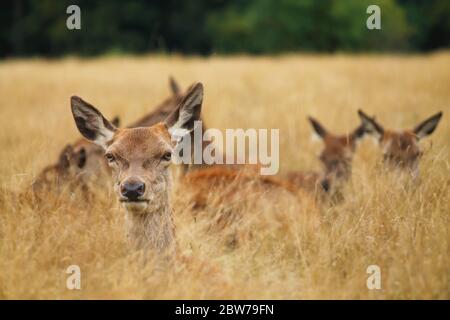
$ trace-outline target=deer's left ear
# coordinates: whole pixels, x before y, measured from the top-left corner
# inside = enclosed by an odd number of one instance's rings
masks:
[[[196,83],[191,86],[186,94],[176,109],[169,115],[165,121],[165,124],[169,131],[172,137],[175,136],[179,138],[185,135],[194,129],[195,121],[200,120],[201,109],[203,100],[203,87],[202,83]]]
[[[442,112],[439,112],[421,123],[413,130],[414,134],[416,135],[418,139],[420,139],[434,132],[442,116]]]

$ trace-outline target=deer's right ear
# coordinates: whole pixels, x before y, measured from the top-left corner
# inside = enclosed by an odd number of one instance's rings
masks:
[[[80,132],[85,138],[102,147],[106,148],[108,144],[113,138],[117,128],[113,125],[94,107],[77,96],[73,96],[71,99],[71,109],[77,127]]]
[[[327,134],[327,131],[318,121],[311,117],[308,118],[308,119],[312,126],[315,132],[320,138],[324,138]]]
[[[384,134],[384,129],[380,124],[375,121],[375,118],[369,116],[361,110],[358,110],[358,114],[361,120],[366,132],[371,134],[380,141],[383,136]]]
[[[165,121],[165,124],[169,131],[172,137],[176,136],[177,140],[188,133],[194,129],[195,121],[200,120],[200,116],[203,99],[203,84],[198,82],[191,86],[176,109],[169,115]]]

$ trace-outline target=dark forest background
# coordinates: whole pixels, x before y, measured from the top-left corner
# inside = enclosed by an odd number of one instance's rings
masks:
[[[57,56],[73,54],[86,56],[115,53],[145,53],[150,52],[196,54],[206,55],[217,53],[221,54],[238,53],[265,54],[300,51],[308,52],[367,51],[426,51],[450,47],[450,1],[446,0],[276,0],[132,0],[128,1],[118,0],[1,0],[0,5],[0,56]],[[66,7],[76,3],[81,9],[82,30],[68,30],[66,26]],[[370,30],[366,29],[367,8],[371,3],[381,6],[382,30]]]

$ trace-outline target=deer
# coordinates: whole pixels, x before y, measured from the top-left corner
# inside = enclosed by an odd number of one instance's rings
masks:
[[[79,131],[84,138],[102,148],[114,179],[114,192],[125,214],[126,237],[131,247],[136,249],[153,250],[159,253],[176,251],[177,246],[171,199],[173,184],[170,168],[172,156],[175,152],[180,135],[176,131],[185,130],[185,135],[192,133],[196,122],[200,120],[203,97],[203,84],[197,83],[191,86],[176,109],[163,121],[148,127],[117,128],[104,117],[97,108],[77,96],[71,97],[71,108],[74,120]],[[244,186],[253,190],[268,190],[273,187],[289,190],[289,185],[275,178],[267,177],[258,178],[254,168],[247,170],[242,167],[237,169],[216,165],[188,172],[182,180],[183,187],[194,191],[196,196],[210,192],[232,183],[234,192],[229,188],[221,200],[228,201],[243,194],[239,187]],[[205,205],[207,198],[195,198],[194,206]]]
[[[362,121],[366,131],[374,137],[378,142],[383,154],[383,162],[386,168],[391,169],[399,169],[399,172],[408,172],[415,180],[419,175],[419,163],[422,156],[423,152],[419,144],[420,140],[430,135],[434,132],[442,117],[443,113],[439,112],[428,118],[420,123],[412,129],[409,129],[397,131],[385,129],[380,123],[376,121],[374,117],[369,116],[361,110],[358,110],[358,114]]]
[[[83,139],[79,139],[72,144],[68,144],[61,150],[56,163],[46,166],[32,183],[31,187],[34,193],[38,193],[45,190],[55,187],[59,190],[64,186],[70,185],[75,186],[80,184],[85,188],[85,183],[88,177],[97,176],[101,175],[107,168],[106,163],[102,161],[98,161],[101,157],[101,150],[95,145]],[[115,125],[119,125],[120,121],[116,116],[112,121]]]
[[[71,144],[67,144],[61,151],[56,162],[44,168],[32,184],[32,190],[36,192],[42,191],[46,188],[55,186],[59,189],[68,183],[75,186],[81,184],[85,189],[88,180],[93,177],[98,178],[99,175],[108,174],[109,166],[104,158],[102,148],[95,144],[90,142],[83,138],[81,138]],[[142,118],[129,125],[128,127],[139,127],[150,126],[159,122],[170,114],[181,101],[183,94],[178,84],[173,77],[169,77],[169,84],[172,94],[158,105],[156,106],[155,110],[146,115]],[[119,127],[121,121],[116,116],[111,122],[115,127]]]
[[[119,129],[106,119],[98,109],[77,96],[71,96],[71,110],[76,126],[83,137],[102,148],[115,180],[114,189],[117,198],[125,212],[126,235],[129,243],[136,249],[153,250],[160,254],[174,254],[177,250],[171,202],[172,179],[170,169],[172,155],[183,134],[189,134],[194,128],[194,122],[200,120],[201,109],[203,100],[203,83],[197,82],[190,87],[179,104],[166,119],[151,126]]]
[[[357,146],[357,142],[362,139],[365,133],[365,128],[363,124],[360,125],[351,132],[347,134],[337,135],[330,132],[317,120],[312,117],[307,117],[316,135],[320,138],[323,143],[324,147],[320,154],[319,159],[323,167],[323,172],[311,171],[292,171],[287,173],[286,179],[299,188],[313,193],[321,197],[339,194],[342,187],[351,178],[352,172],[352,160]]]

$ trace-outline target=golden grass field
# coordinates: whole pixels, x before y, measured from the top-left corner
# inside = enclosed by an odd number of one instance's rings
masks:
[[[151,56],[139,57],[107,57],[85,60],[70,58],[49,61],[38,59],[1,61],[0,69],[0,299],[90,299],[94,298],[173,299],[450,299],[450,214],[449,179],[450,52],[439,52],[428,55],[360,55],[253,57],[224,57],[196,58]],[[151,263],[145,264],[124,242],[123,215],[110,188],[97,187],[89,204],[78,194],[47,194],[44,203],[37,204],[20,195],[42,168],[55,161],[64,145],[79,138],[70,110],[69,96],[76,94],[97,106],[106,117],[120,116],[125,125],[148,112],[169,94],[167,79],[172,74],[185,87],[196,80],[204,82],[205,98],[202,112],[207,126],[218,128],[280,128],[280,171],[321,169],[317,157],[322,143],[310,140],[312,130],[306,119],[307,115],[315,116],[332,132],[345,133],[360,125],[356,110],[360,108],[375,116],[386,128],[411,128],[427,117],[442,109],[444,116],[434,134],[421,142],[425,152],[421,165],[421,181],[414,186],[380,170],[381,152],[369,137],[359,145],[354,158],[352,182],[347,186],[345,200],[333,206],[325,204],[314,210],[306,210],[301,199],[282,193],[262,198],[257,195],[238,203],[221,205],[238,207],[245,215],[236,227],[251,231],[252,236],[235,248],[230,248],[225,241],[227,230],[218,231],[207,227],[210,217],[207,213],[194,217],[189,205],[188,191],[178,187],[174,195],[174,211],[178,242],[182,253],[197,258],[198,266],[177,265],[156,271]],[[73,263],[81,267],[81,290],[67,290],[65,269]],[[375,264],[381,267],[382,290],[368,290],[366,267]],[[217,271],[212,275],[199,266],[204,261]]]

